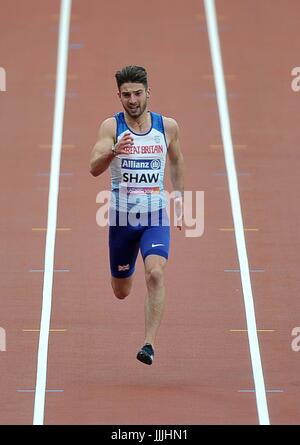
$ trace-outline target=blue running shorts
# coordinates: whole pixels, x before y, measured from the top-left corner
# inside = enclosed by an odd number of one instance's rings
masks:
[[[168,259],[169,254],[170,232],[169,218],[165,209],[160,210],[152,213],[141,214],[141,219],[137,218],[131,219],[128,213],[122,213],[115,210],[110,210],[109,241],[109,252],[111,273],[113,277],[120,278],[125,278],[130,276],[134,273],[137,256],[140,249],[143,260],[149,255],[158,255]]]

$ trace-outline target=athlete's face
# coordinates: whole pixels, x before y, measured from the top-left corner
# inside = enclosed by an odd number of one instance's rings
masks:
[[[143,114],[147,107],[147,101],[149,97],[150,93],[149,89],[146,90],[144,85],[140,83],[128,83],[121,84],[120,90],[118,94],[124,109],[132,118],[138,118]]]

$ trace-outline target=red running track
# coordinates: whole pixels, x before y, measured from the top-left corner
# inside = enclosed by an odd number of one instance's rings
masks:
[[[46,393],[45,424],[258,424],[257,407],[253,390],[254,386],[250,358],[240,274],[224,270],[239,269],[233,226],[203,3],[192,0],[186,5],[180,1],[143,3],[138,7],[133,1],[108,3],[73,0],[68,76],[58,215],[57,232],[54,267],[69,272],[55,272],[47,374],[47,389],[60,391]],[[299,134],[297,118],[299,95],[291,89],[291,69],[297,65],[298,52],[297,43],[299,5],[297,1],[245,0],[217,0],[217,10],[240,192],[250,267],[261,272],[251,273],[259,340],[271,424],[297,424],[300,420],[298,380],[299,370],[298,353],[291,348],[292,328],[299,326],[299,257],[298,160],[297,145]],[[2,424],[32,424],[35,392],[19,392],[35,388],[38,339],[42,304],[43,268],[47,207],[54,100],[59,1],[15,0],[2,5],[1,21],[0,64],[7,72],[7,92],[0,92],[1,122],[1,206],[1,325],[6,331],[6,351],[0,351],[2,404],[0,410]],[[96,225],[96,193],[109,187],[108,173],[95,180],[88,173],[89,156],[101,121],[120,109],[113,76],[116,70],[129,62],[147,66],[152,92],[151,109],[176,118],[181,128],[181,138],[186,166],[186,190],[205,192],[205,232],[200,238],[188,238],[173,229],[171,252],[167,273],[167,307],[158,338],[155,365],[147,368],[134,359],[143,337],[143,302],[145,290],[142,265],[139,259],[132,295],[125,302],[114,299],[110,288],[106,229]]]

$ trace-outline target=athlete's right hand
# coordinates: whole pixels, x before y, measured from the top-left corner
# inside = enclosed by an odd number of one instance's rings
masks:
[[[134,140],[130,132],[128,132],[123,135],[123,136],[117,143],[114,147],[115,149],[115,154],[130,154],[130,149],[134,144]]]

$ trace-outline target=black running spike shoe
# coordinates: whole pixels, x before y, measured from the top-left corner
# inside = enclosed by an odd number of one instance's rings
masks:
[[[147,343],[139,350],[139,351],[136,358],[140,361],[148,365],[151,365],[153,361],[154,355],[154,350],[151,344]]]

